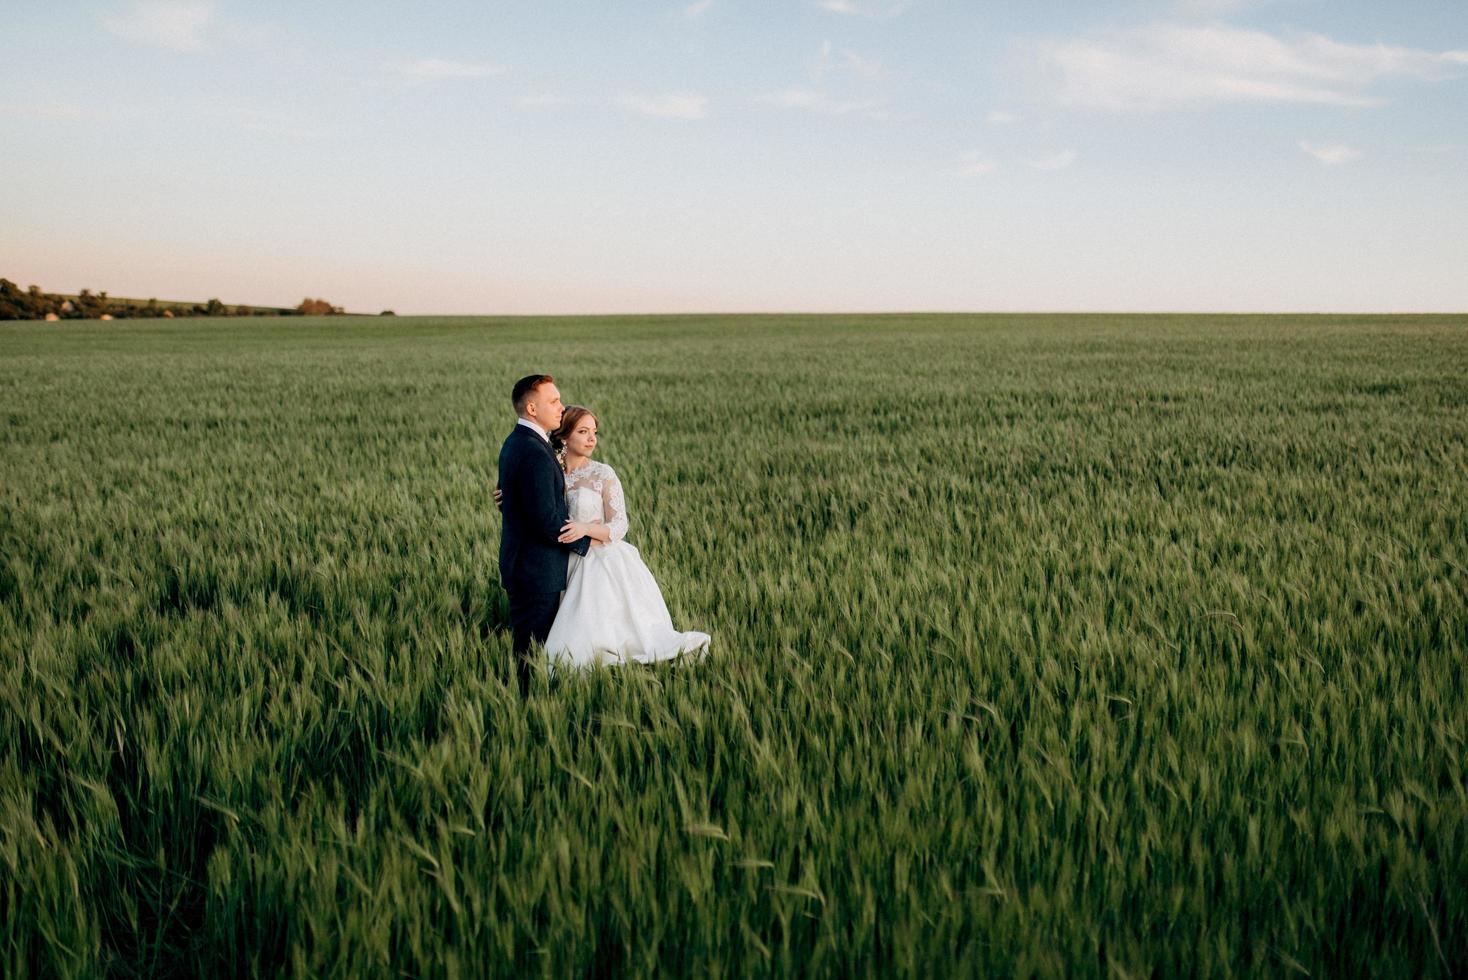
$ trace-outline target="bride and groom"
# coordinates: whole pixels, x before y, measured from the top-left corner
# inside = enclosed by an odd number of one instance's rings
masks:
[[[629,525],[620,481],[611,467],[591,459],[597,443],[597,418],[583,406],[564,406],[551,375],[532,375],[518,380],[510,396],[519,420],[501,448],[496,500],[503,516],[500,561],[501,581],[507,592],[516,672],[522,696],[528,691],[532,642],[543,644],[552,667],[667,660],[707,646],[711,638],[705,633],[676,631],[659,589],[635,547],[624,540]]]

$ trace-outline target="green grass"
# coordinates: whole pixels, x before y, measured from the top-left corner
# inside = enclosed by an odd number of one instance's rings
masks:
[[[1468,967],[1468,321],[1461,317],[789,317],[319,320],[0,326],[0,974],[749,975],[1444,976]],[[514,378],[541,369],[601,416],[602,457],[623,475],[635,543],[660,581],[678,626],[714,634],[713,654],[701,664],[540,679],[527,702],[513,693],[490,488]]]

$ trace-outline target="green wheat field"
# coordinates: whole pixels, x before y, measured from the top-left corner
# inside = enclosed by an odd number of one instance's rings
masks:
[[[7,976],[1115,976],[1453,976],[1468,960],[1468,317],[934,316],[838,317],[423,318],[5,325],[0,343],[0,972]],[[601,417],[601,457],[623,476],[635,543],[660,582],[678,627],[713,633],[712,654],[696,663],[539,678],[523,703],[511,680],[492,487],[514,379],[541,370]]]

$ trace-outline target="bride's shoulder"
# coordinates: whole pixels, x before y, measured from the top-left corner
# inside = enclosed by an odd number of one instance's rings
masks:
[[[582,466],[568,474],[568,479],[573,481],[580,485],[594,485],[598,490],[603,483],[617,479],[615,472],[610,466],[595,460],[589,460]]]

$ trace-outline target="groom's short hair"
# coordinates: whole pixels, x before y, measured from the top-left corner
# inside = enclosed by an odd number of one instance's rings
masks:
[[[523,377],[515,383],[511,394],[512,404],[517,415],[523,414],[526,404],[534,390],[543,384],[554,382],[554,378],[547,374],[540,374]]]

